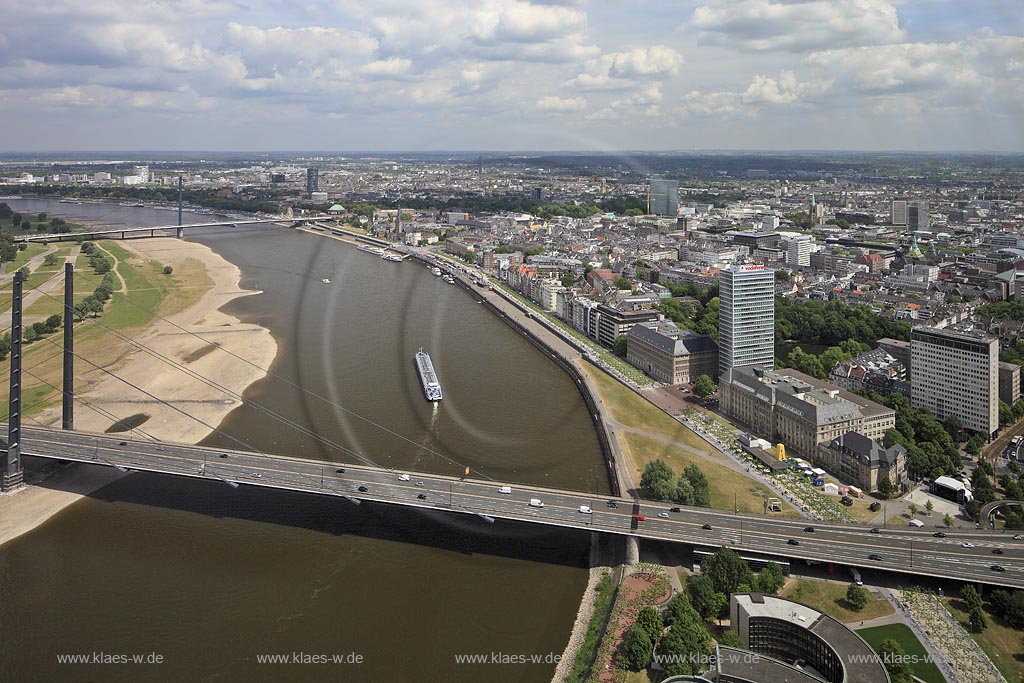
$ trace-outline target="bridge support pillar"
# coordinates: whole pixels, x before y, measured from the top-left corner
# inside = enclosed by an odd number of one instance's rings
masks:
[[[636,566],[639,562],[639,549],[638,538],[634,536],[625,536],[626,544],[625,563],[629,566]]]
[[[184,231],[182,227],[178,227],[176,230],[176,235],[177,239],[183,239],[184,237]]]
[[[23,472],[21,458],[21,438],[20,429],[21,407],[21,376],[23,331],[22,326],[22,303],[23,277],[21,271],[16,271],[12,282],[11,335],[10,362],[10,382],[8,428],[7,451],[3,458],[2,479],[0,483],[0,490],[7,491],[19,486],[23,480]]]
[[[64,333],[63,369],[62,414],[62,430],[74,430],[74,364],[73,345],[74,333],[73,329],[74,317],[73,262],[69,261],[65,263],[65,290],[63,323]]]

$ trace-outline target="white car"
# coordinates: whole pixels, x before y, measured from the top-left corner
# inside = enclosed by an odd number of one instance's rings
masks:
[[[663,518],[667,518],[669,517],[669,513],[667,512],[660,512],[659,514],[658,512],[658,517]]]
[[[503,486],[498,489],[498,490],[500,494],[511,494],[512,490],[510,486]]]
[[[255,478],[262,478],[262,474],[260,473],[252,473],[252,475],[251,476]]]
[[[589,506],[585,505],[581,505],[579,508],[579,513],[584,514],[592,514],[592,510]]]
[[[398,476],[399,481],[409,481],[411,477],[407,474],[402,474]]]
[[[969,542],[963,542],[962,544],[961,542],[961,547],[966,548],[973,548],[976,546],[975,545]]]

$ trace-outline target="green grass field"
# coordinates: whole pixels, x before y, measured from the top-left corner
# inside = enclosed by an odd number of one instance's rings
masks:
[[[781,596],[806,604],[845,623],[855,623],[893,614],[895,610],[888,601],[869,592],[871,600],[861,611],[855,611],[848,606],[845,599],[848,584],[804,579],[789,581],[785,588],[780,592]]]
[[[689,464],[697,464],[709,479],[712,508],[732,510],[736,506],[739,510],[759,514],[764,510],[763,499],[777,495],[768,488],[743,474],[715,461],[725,458],[700,437],[639,395],[599,370],[583,365],[584,371],[590,375],[611,418],[620,423],[645,433],[618,432],[618,437],[625,453],[634,483],[638,483],[642,472],[647,463],[659,459],[663,460],[678,474]],[[784,516],[796,516],[796,510],[785,508],[786,512],[773,514]],[[709,457],[703,457],[697,453],[704,453]]]
[[[1010,682],[1024,681],[1024,658],[1021,645],[1024,633],[1008,626],[989,611],[986,606],[984,611],[988,626],[981,634],[970,634],[1006,678]],[[959,623],[964,624],[968,622],[968,614],[962,609],[963,605],[959,599],[946,597],[940,600]]]
[[[911,665],[912,674],[929,683],[945,683],[945,679],[935,664],[925,660],[929,657],[923,646],[913,633],[910,628],[903,624],[890,624],[882,626],[858,630],[857,633],[877,652],[882,641],[889,639],[896,640],[907,654],[917,658],[917,662]]]

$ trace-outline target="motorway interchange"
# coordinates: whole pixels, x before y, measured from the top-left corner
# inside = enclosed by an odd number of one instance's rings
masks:
[[[1024,588],[1024,540],[1014,539],[1012,533],[983,530],[921,530],[905,527],[877,529],[855,524],[808,522],[802,519],[760,516],[703,508],[679,507],[648,501],[601,497],[585,493],[423,473],[403,472],[369,466],[305,460],[283,456],[136,440],[121,437],[36,428],[22,428],[23,454],[93,463],[128,469],[220,480],[233,487],[244,484],[345,497],[352,502],[372,501],[472,514],[488,520],[508,519],[683,543],[710,548],[726,546],[768,557],[830,562],[852,566]],[[541,508],[529,505],[534,498],[544,503]]]

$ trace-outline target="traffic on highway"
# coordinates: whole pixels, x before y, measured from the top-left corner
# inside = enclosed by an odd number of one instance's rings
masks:
[[[112,467],[220,480],[233,488],[243,484],[339,496],[357,504],[365,500],[478,515],[489,521],[500,518],[710,547],[726,546],[770,557],[830,562],[852,566],[1024,588],[1024,539],[1011,533],[985,530],[933,530],[902,527],[879,529],[856,524],[818,523],[811,527],[801,518],[767,517],[703,508],[682,507],[649,501],[598,497],[589,494],[475,479],[383,469],[368,466],[306,460],[283,456],[206,448],[40,428],[22,428],[25,455],[93,463]]]

